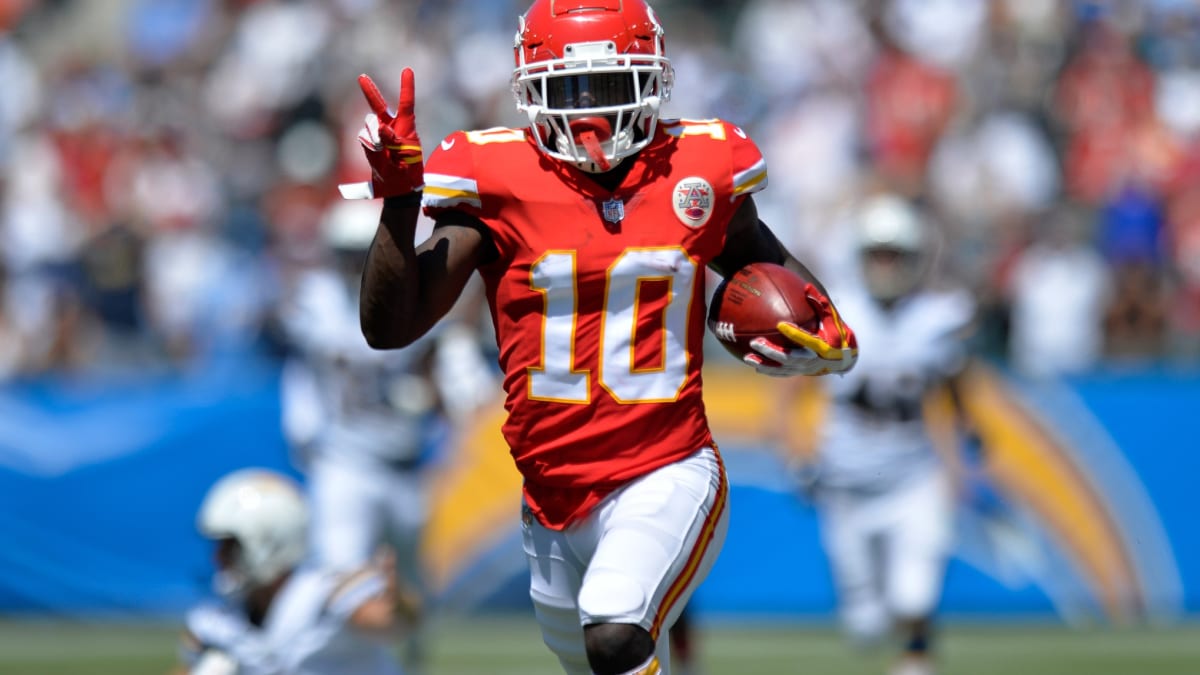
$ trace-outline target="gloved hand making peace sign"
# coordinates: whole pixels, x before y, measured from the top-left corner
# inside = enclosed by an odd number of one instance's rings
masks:
[[[364,129],[357,135],[372,171],[370,183],[344,184],[339,187],[344,198],[351,199],[385,198],[408,195],[422,188],[424,182],[422,149],[415,125],[414,106],[414,77],[412,69],[406,68],[401,73],[401,85],[396,113],[392,114],[376,84],[365,74],[359,76],[358,81],[371,110],[364,118]]]

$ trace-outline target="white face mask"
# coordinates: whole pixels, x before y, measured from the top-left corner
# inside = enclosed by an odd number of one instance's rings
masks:
[[[923,258],[919,253],[891,248],[881,247],[860,250],[860,263],[864,280],[869,294],[879,302],[892,302],[913,292],[921,283],[924,271]]]
[[[518,109],[527,115],[532,133],[540,149],[551,157],[573,164],[586,171],[600,172],[609,170],[647,145],[653,137],[662,103],[668,100],[672,75],[669,61],[663,56],[606,54],[604,58],[583,58],[579,56],[519,65],[515,72],[513,83]]]

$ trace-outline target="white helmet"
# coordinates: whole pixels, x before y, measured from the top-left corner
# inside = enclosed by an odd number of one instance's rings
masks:
[[[921,281],[924,274],[928,241],[926,223],[915,207],[906,200],[893,194],[881,194],[869,198],[858,210],[855,217],[856,241],[867,289],[874,298],[883,301],[892,301],[913,291]]]
[[[264,469],[243,469],[226,475],[210,488],[203,501],[197,520],[198,529],[205,537],[216,540],[233,539],[238,543],[239,551],[229,568],[218,571],[217,587],[222,593],[234,595],[250,588],[267,584],[298,565],[306,554],[308,511],[299,488],[294,481],[281,474]]]
[[[537,145],[545,154],[591,172],[605,171],[642,149],[652,140],[662,104],[669,99],[673,73],[665,54],[663,30],[653,10],[642,0],[536,0],[521,18],[514,45],[516,66],[512,80],[518,109],[527,115]]]

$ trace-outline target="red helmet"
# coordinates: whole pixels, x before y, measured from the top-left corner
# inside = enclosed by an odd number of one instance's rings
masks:
[[[664,52],[663,30],[653,10],[642,0],[537,0],[521,18],[514,48],[516,65],[513,80],[518,109],[527,113],[538,146],[550,156],[592,171],[604,170],[645,147],[653,136],[662,102],[668,101],[673,73]]]

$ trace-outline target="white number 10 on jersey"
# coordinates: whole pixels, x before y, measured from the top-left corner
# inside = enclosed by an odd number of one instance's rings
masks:
[[[600,326],[599,383],[619,403],[671,402],[677,399],[687,377],[688,317],[697,265],[681,247],[633,248],[625,250],[608,269],[605,287],[604,309]],[[578,302],[575,251],[550,251],[531,266],[531,286],[544,295],[541,366],[529,368],[529,397],[533,399],[582,404],[590,402],[590,371],[577,369],[576,321]],[[668,285],[667,304],[662,310],[661,329],[651,338],[661,353],[656,368],[636,368],[634,361],[636,330],[642,284],[649,281],[665,281]]]

